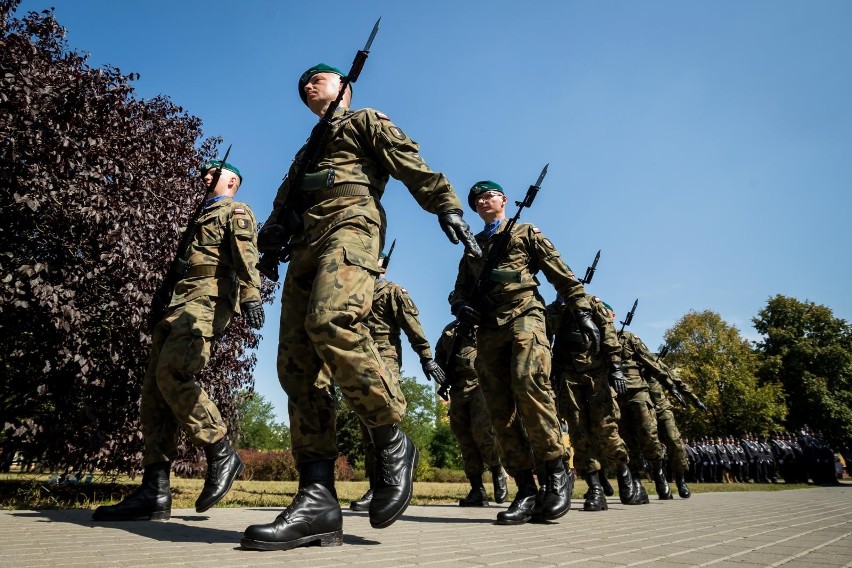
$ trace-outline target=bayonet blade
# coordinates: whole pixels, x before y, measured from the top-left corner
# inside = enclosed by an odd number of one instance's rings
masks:
[[[367,42],[363,50],[363,51],[368,52],[370,51],[371,45],[373,41],[376,36],[380,26],[381,16],[376,22]]]
[[[533,185],[536,187],[540,187],[543,180],[547,174],[549,163],[544,166],[544,167],[539,176],[536,183]]]

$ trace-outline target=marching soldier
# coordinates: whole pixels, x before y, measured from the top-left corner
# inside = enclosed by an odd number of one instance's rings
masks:
[[[260,276],[257,270],[256,225],[254,216],[248,205],[232,200],[242,181],[239,169],[228,163],[212,161],[203,166],[205,185],[211,186],[216,168],[221,167],[221,174],[215,186],[210,189],[198,222],[199,226],[185,258],[189,267],[175,287],[167,315],[154,327],[149,365],[143,381],[140,409],[144,441],[142,486],[117,505],[97,507],[92,517],[95,521],[165,520],[170,518],[171,496],[169,484],[170,463],[177,455],[178,432],[181,428],[194,443],[203,447],[207,460],[207,473],[202,491],[195,505],[197,512],[204,512],[221,500],[245,467],[226,437],[227,428],[216,406],[193,378],[208,363],[214,338],[222,333],[234,314],[241,314],[252,328],[258,329],[263,326],[264,316],[260,294]]]
[[[462,216],[461,203],[445,175],[431,170],[421,158],[418,145],[384,114],[374,109],[350,110],[351,88],[341,89],[342,71],[321,63],[305,71],[298,80],[298,94],[309,110],[321,118],[342,94],[340,105],[333,113],[331,136],[299,187],[291,187],[303,160],[308,160],[304,147],[296,156],[273,201],[273,211],[257,237],[261,252],[278,255],[291,233],[279,221],[281,210],[292,211],[300,222],[290,249],[290,258],[283,287],[278,356],[278,377],[287,395],[294,454],[298,465],[300,488],[292,503],[272,523],[248,526],[241,544],[247,549],[284,550],[316,542],[329,546],[342,545],[342,517],[334,486],[334,465],[337,458],[334,383],[340,388],[349,405],[368,428],[376,454],[376,477],[369,515],[373,528],[389,527],[410,503],[419,451],[399,427],[402,396],[364,323],[371,308],[386,221],[380,200],[390,176],[401,180],[421,207],[438,216],[439,223],[452,242],[463,241],[473,256],[480,252]],[[324,365],[331,373],[330,381],[322,371]]]

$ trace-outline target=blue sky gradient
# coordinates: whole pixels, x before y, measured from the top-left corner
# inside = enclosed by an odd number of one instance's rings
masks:
[[[142,76],[134,85],[142,98],[163,94],[204,121],[205,136],[223,136],[245,180],[239,195],[263,221],[270,212],[275,189],[316,120],[298,98],[297,79],[306,68],[323,61],[346,70],[380,15],[383,24],[354,93],[353,107],[377,107],[420,144],[427,164],[447,175],[463,199],[476,180],[493,178],[518,200],[546,162],[550,172],[532,209],[523,215],[554,242],[568,264],[581,276],[599,248],[603,253],[590,291],[612,304],[621,318],[637,296],[641,300],[632,328],[653,349],[661,343],[664,332],[689,310],[713,309],[750,339],[758,339],[750,320],[777,293],[827,305],[845,320],[852,315],[850,280],[852,146],[850,2],[769,0],[697,2],[454,1],[404,2],[178,1],[117,2],[104,0],[24,1],[17,14],[54,5],[72,47],[91,54],[91,66],[111,65]],[[433,343],[451,317],[447,301],[462,250],[448,243],[433,216],[422,211],[400,183],[392,180],[382,200],[389,218],[388,238],[398,241],[389,277],[405,286],[421,310],[421,321]],[[280,419],[286,421],[286,397],[278,385],[275,369],[279,301],[268,309],[255,377],[258,391],[274,403]],[[415,354],[405,347],[403,373],[423,379]],[[482,222],[468,210],[465,217],[476,231]],[[543,281],[542,293],[549,302],[556,293]]]

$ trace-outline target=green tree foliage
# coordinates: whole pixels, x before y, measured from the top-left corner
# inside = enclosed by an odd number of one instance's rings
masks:
[[[765,382],[781,382],[788,397],[790,410],[788,424],[792,428],[806,424],[821,431],[834,445],[852,446],[852,328],[845,320],[835,317],[829,308],[809,301],[802,302],[794,298],[778,295],[768,300],[766,306],[753,321],[756,329],[764,338],[756,344],[760,357],[759,377]]]
[[[691,387],[706,404],[708,411],[703,413],[692,408],[679,410],[678,422],[684,434],[693,437],[709,435],[737,434],[747,431],[764,434],[777,427],[785,418],[786,410],[781,386],[775,382],[759,383],[756,374],[758,360],[747,340],[742,338],[738,329],[722,320],[719,314],[709,311],[688,313],[666,332],[665,339],[671,351],[666,360]]]
[[[179,229],[204,193],[196,167],[215,152],[216,141],[201,142],[201,122],[164,97],[138,100],[130,83],[139,75],[124,75],[116,67],[90,68],[85,57],[69,48],[52,10],[13,17],[20,0],[0,0],[0,203],[6,218],[0,226],[0,406],[4,450],[13,449],[47,466],[85,471],[94,468],[129,473],[139,468],[142,448],[138,404],[150,343],[146,322],[151,296],[161,280],[177,246]],[[258,336],[237,317],[215,348],[209,366],[197,377],[230,426],[236,425],[235,390],[250,386]],[[199,453],[183,444],[186,458],[177,468],[191,469]],[[270,300],[271,286],[267,285],[264,296]]]
[[[448,423],[444,422],[437,422],[428,447],[432,460],[432,465],[437,468],[452,469],[463,469],[463,462],[461,453],[457,439]]]
[[[280,450],[289,448],[291,444],[289,427],[285,424],[276,422],[276,417],[273,403],[258,393],[251,391],[239,392],[238,400],[239,430],[237,438],[237,446],[242,449],[269,450]]]

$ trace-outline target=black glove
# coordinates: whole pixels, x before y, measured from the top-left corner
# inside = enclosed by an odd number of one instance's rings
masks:
[[[451,312],[460,322],[470,326],[477,326],[481,321],[481,314],[467,303],[463,300],[459,300],[452,305]]]
[[[461,240],[466,250],[478,258],[482,257],[482,252],[471,231],[468,225],[462,218],[462,211],[457,209],[452,209],[439,214],[439,223],[442,229],[453,244],[458,244]]]
[[[443,385],[445,381],[445,374],[439,365],[431,358],[425,357],[420,359],[422,368],[427,380],[433,380],[439,385]]]
[[[265,319],[264,310],[260,301],[247,301],[242,303],[241,304],[241,312],[243,317],[251,328],[255,329],[259,329],[263,327]]]
[[[576,320],[582,333],[592,342],[593,353],[596,354],[600,352],[600,347],[601,341],[600,332],[597,326],[592,319],[590,311],[585,309],[576,309],[574,312]]]
[[[269,224],[262,227],[258,233],[257,242],[258,251],[262,253],[277,253],[286,244],[287,238],[287,231],[282,225],[276,224]]]
[[[707,411],[707,408],[705,404],[700,400],[695,400],[695,404],[699,410],[700,409],[703,413]]]
[[[622,395],[628,392],[628,383],[622,372],[622,365],[621,361],[611,361],[610,370],[608,377],[610,385],[618,395]]]
[[[670,388],[670,393],[683,407],[687,406],[686,402],[683,396],[674,384]]]

